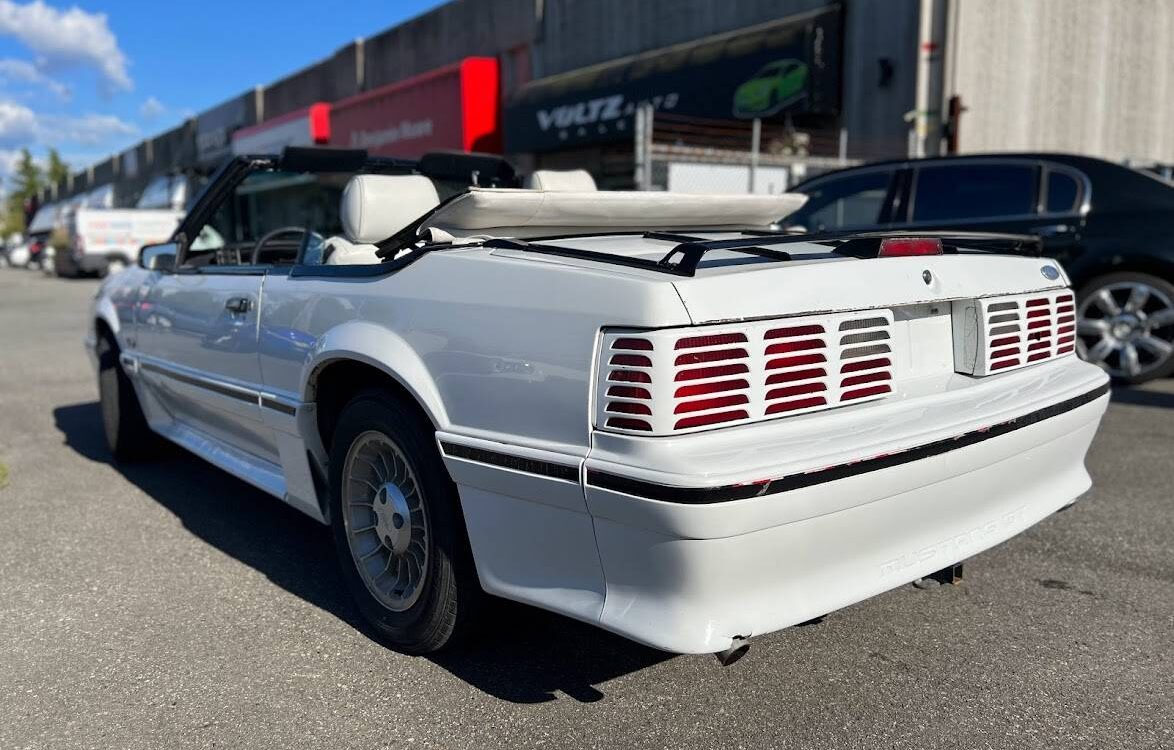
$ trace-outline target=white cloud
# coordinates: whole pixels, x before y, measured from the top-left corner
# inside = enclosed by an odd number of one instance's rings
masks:
[[[139,134],[137,127],[112,115],[89,114],[74,116],[36,113],[24,105],[11,101],[0,100],[0,149],[34,145],[57,146],[68,144],[97,147],[109,144],[115,145],[122,139]]]
[[[95,146],[138,133],[137,127],[112,115],[87,114],[78,117],[58,115],[40,115],[37,119],[38,141],[47,145],[66,143]]]
[[[167,107],[154,96],[150,96],[141,105],[139,111],[144,120],[153,120],[166,113]]]
[[[33,64],[27,61],[16,59],[0,59],[0,78],[19,83],[43,86],[63,100],[69,100],[71,96],[70,88],[66,85],[42,72]]]
[[[29,108],[17,103],[9,101],[0,101],[0,147],[24,146],[36,140],[38,133],[38,123],[36,115]]]
[[[50,69],[72,65],[92,66],[99,71],[109,86],[115,90],[131,90],[134,84],[127,71],[129,62],[107,22],[107,15],[100,13],[88,13],[75,6],[64,10],[48,5],[41,0],[21,4],[8,0],[0,0],[0,34],[15,37],[40,57],[41,67]]]
[[[20,157],[20,149],[0,149],[0,180],[6,182],[9,175],[14,172],[17,163]]]

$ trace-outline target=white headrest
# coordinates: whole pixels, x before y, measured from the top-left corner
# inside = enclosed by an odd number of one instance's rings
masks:
[[[344,231],[352,242],[366,244],[380,242],[389,238],[440,204],[435,187],[428,178],[420,175],[358,175],[350,179],[343,192],[341,203],[341,220]]]
[[[536,190],[555,191],[596,191],[597,187],[593,178],[586,170],[578,169],[574,170],[536,170],[531,177],[531,188]]]

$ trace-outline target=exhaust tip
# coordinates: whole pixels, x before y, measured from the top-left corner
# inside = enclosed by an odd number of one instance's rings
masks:
[[[733,637],[731,645],[726,649],[715,653],[714,655],[722,666],[730,666],[749,652],[750,645],[747,639],[739,636]]]

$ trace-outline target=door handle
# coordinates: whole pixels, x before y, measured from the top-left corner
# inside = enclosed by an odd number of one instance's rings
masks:
[[[247,297],[237,297],[228,299],[225,305],[226,310],[232,313],[239,314],[247,313],[251,307],[251,300]]]

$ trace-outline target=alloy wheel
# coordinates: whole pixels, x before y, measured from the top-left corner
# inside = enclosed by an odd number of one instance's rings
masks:
[[[360,434],[350,446],[343,469],[342,512],[348,545],[357,570],[368,590],[387,609],[399,612],[409,609],[420,597],[426,581],[429,563],[430,527],[421,487],[412,468],[397,445],[381,432],[370,431]]]
[[[1174,354],[1174,301],[1164,291],[1139,281],[1121,281],[1101,286],[1081,301],[1078,311],[1078,351],[1083,359],[1103,367],[1112,377],[1136,380],[1163,368]]]

